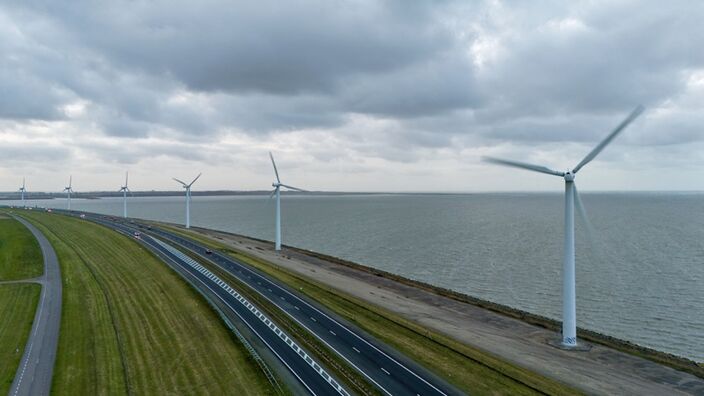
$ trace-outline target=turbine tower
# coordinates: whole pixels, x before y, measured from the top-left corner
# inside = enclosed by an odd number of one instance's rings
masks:
[[[271,152],[269,152],[276,178],[276,181],[271,184],[274,188],[268,199],[271,199],[275,194],[276,198],[276,210],[275,225],[276,229],[275,246],[275,250],[280,251],[281,249],[281,220],[280,197],[280,188],[284,187],[288,189],[304,192],[307,190],[300,189],[292,186],[286,185],[281,183],[276,165],[273,156]]]
[[[643,107],[639,106],[592,150],[588,155],[571,170],[557,171],[543,166],[485,156],[484,161],[496,164],[524,169],[561,177],[565,180],[565,203],[564,236],[563,285],[562,293],[563,297],[563,303],[562,314],[563,318],[562,329],[562,346],[570,348],[577,346],[576,327],[575,261],[574,212],[574,207],[576,202],[581,215],[586,217],[574,182],[576,174],[580,169],[591,161],[621,132],[637,117],[642,113]]]
[[[174,178],[172,179],[183,185],[182,186],[186,189],[186,220],[185,227],[190,229],[190,211],[191,191],[191,187],[202,174],[203,173],[199,173],[199,174],[190,184],[186,184],[186,183],[178,179]]]
[[[19,191],[21,195],[21,202],[23,209],[26,205],[25,204],[25,194],[26,190],[25,183],[25,178],[23,177],[22,185],[19,189]]]
[[[126,177],[124,186],[120,186],[122,187],[117,191],[119,192],[123,192],[123,218],[127,218],[127,192],[131,192],[128,187],[128,172],[126,172]]]
[[[67,209],[70,210],[71,210],[71,193],[75,191],[72,190],[72,176],[70,176],[69,183],[70,184],[66,187],[65,187],[63,191],[65,191],[67,194]]]

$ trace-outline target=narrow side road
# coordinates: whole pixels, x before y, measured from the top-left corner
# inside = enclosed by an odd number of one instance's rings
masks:
[[[51,388],[53,371],[57,348],[61,317],[61,310],[62,288],[59,264],[54,249],[44,235],[30,223],[20,217],[12,216],[30,230],[37,240],[42,251],[44,263],[44,275],[32,281],[42,285],[42,290],[29,337],[21,361],[10,389],[9,396],[41,395],[49,395]]]

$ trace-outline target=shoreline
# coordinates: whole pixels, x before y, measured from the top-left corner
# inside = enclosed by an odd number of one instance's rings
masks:
[[[456,291],[409,278],[383,270],[357,263],[334,256],[288,245],[281,246],[288,251],[294,252],[371,274],[424,290],[464,303],[470,304],[559,333],[561,325],[560,321],[502,304],[483,299]],[[578,337],[583,340],[615,348],[631,354],[637,355],[704,378],[704,362],[698,362],[685,357],[643,346],[633,342],[587,329],[578,327]],[[254,241],[265,244],[273,244],[273,242],[230,232],[194,226],[190,230],[198,230],[205,234],[212,233],[226,234],[235,237]],[[659,360],[669,360],[676,361],[675,365]],[[181,228],[178,224],[162,223]]]
[[[591,394],[627,394],[704,393],[704,367],[692,360],[641,346],[631,342],[579,328],[579,336],[590,346],[589,351],[566,351],[549,345],[558,335],[559,322],[537,315],[480,299],[328,255],[288,246],[281,252],[274,252],[271,242],[227,232],[193,226],[189,231],[246,255],[263,260],[286,270],[324,285],[344,296],[351,296],[400,316],[416,324],[507,361]],[[186,231],[182,226],[160,222],[156,223]]]

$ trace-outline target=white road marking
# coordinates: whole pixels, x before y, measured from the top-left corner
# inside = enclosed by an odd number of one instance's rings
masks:
[[[336,336],[336,333],[334,331],[330,330],[330,333],[335,336]]]
[[[352,349],[358,353],[361,353],[360,350],[355,347],[352,347]]]
[[[39,313],[37,316],[38,319],[36,323],[36,327],[34,329],[34,333],[32,336],[32,341],[29,346],[27,354],[27,360],[25,360],[14,394],[16,396],[20,389],[21,384],[24,376],[25,371],[29,362],[33,347],[35,337],[37,333],[41,319],[41,316],[46,298],[46,285],[42,284],[42,301],[40,307]]]
[[[390,375],[390,371],[389,373],[385,368],[381,368],[382,371],[388,375]]]

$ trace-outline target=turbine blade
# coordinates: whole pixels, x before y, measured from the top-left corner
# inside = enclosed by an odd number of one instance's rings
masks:
[[[125,187],[128,185],[128,172],[126,172]]]
[[[201,178],[202,173],[198,173],[200,174],[194,179],[193,180],[188,186],[189,187],[193,185],[199,178],[200,176]]]
[[[280,185],[283,187],[285,187],[291,190],[293,190],[303,192],[307,192],[309,191],[305,190],[295,187],[283,184]]]
[[[280,180],[278,172],[274,159],[273,154],[270,152],[269,151],[270,158],[272,162],[273,167],[275,172],[276,178],[278,183],[280,183]]]
[[[276,190],[275,188],[268,197],[268,199],[269,199],[273,198],[274,194],[275,196]]]
[[[592,260],[600,262],[606,262],[606,252],[603,250],[608,247],[597,240],[597,235],[588,216],[583,203],[577,189],[576,185],[575,183],[574,188],[575,205],[579,216],[583,224],[587,241],[588,251],[587,253],[592,256]]]
[[[584,166],[595,158],[604,148],[634,120],[643,112],[644,108],[639,105],[605,138],[573,169],[573,172],[576,173]]]
[[[582,201],[577,189],[576,184],[574,184],[573,187],[574,188],[575,204],[579,215],[585,226],[589,239],[593,242],[594,238],[594,230],[588,217]]]
[[[187,186],[187,184],[180,180],[175,178],[171,178],[181,184],[185,187]]]
[[[483,157],[483,161],[495,164],[506,166],[519,168],[557,176],[564,176],[564,172],[556,171],[543,166],[535,165],[517,161],[508,160],[485,156]]]
[[[70,188],[72,184],[72,175],[70,175],[70,179],[69,186]]]

